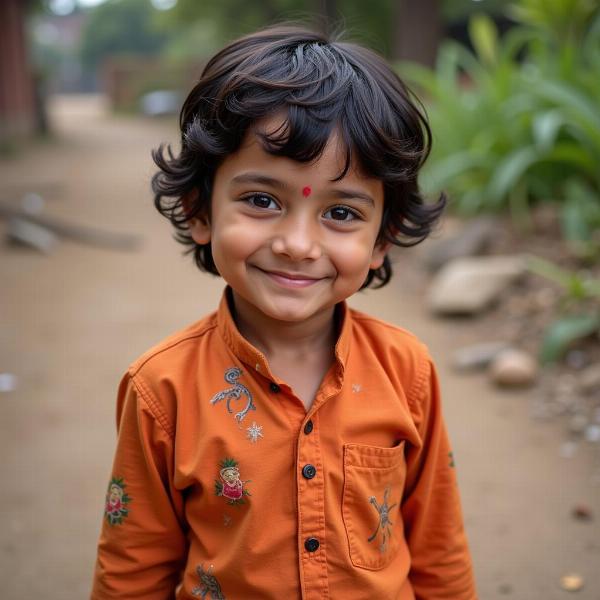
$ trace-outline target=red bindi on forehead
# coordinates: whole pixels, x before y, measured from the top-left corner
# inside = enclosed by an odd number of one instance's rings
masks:
[[[310,186],[304,186],[302,190],[302,195],[305,197],[309,197],[312,192],[312,190]]]

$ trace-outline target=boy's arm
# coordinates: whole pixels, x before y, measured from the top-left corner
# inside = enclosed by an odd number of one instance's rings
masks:
[[[92,594],[92,600],[120,599],[166,600],[174,598],[187,551],[186,538],[183,529],[183,505],[181,493],[173,487],[173,429],[163,412],[140,381],[127,375],[120,384],[117,408],[118,439],[112,474],[106,497],[104,519],[99,544]]]
[[[464,530],[455,468],[441,409],[439,386],[433,364],[428,360],[409,401],[422,443],[421,447],[412,447],[407,454],[407,471],[406,492],[401,509],[411,558],[411,569],[409,577],[417,599],[422,600],[477,600],[469,551]]]

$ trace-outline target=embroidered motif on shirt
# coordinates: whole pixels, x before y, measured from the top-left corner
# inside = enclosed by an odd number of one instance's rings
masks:
[[[382,541],[379,547],[380,552],[383,553],[387,550],[387,542],[391,534],[391,527],[393,523],[389,518],[390,511],[398,504],[396,503],[388,507],[388,498],[390,491],[389,485],[384,492],[383,502],[380,506],[374,496],[369,497],[369,501],[375,508],[379,515],[379,521],[375,532],[368,538],[368,542],[372,542],[381,528],[382,535]]]
[[[250,492],[244,488],[244,485],[250,482],[251,480],[241,481],[238,464],[233,458],[225,458],[221,463],[221,468],[219,472],[220,480],[215,480],[215,495],[227,498],[227,503],[233,505],[246,503],[243,496],[251,496]]]
[[[259,425],[254,421],[253,421],[251,426],[246,429],[248,438],[252,443],[256,443],[259,439],[264,437],[262,431],[264,426]]]
[[[105,516],[108,522],[112,526],[122,523],[124,518],[128,516],[129,511],[127,505],[131,502],[131,498],[125,492],[125,486],[123,478],[117,478],[113,477],[109,484],[106,496],[105,509]]]
[[[193,588],[191,593],[195,596],[199,596],[203,599],[209,598],[211,600],[226,600],[219,583],[216,578],[212,573],[213,566],[212,564],[206,572],[202,564],[195,569],[202,585]]]
[[[226,528],[227,527],[232,523],[232,517],[231,517],[228,515],[224,514],[223,517],[223,524]]]
[[[250,390],[244,385],[237,382],[242,374],[242,370],[236,367],[232,367],[225,372],[224,378],[227,383],[233,384],[232,386],[216,394],[211,398],[210,403],[214,405],[222,400],[226,399],[226,405],[228,413],[232,413],[231,401],[240,399],[243,395],[247,397],[247,405],[239,412],[235,414],[236,421],[240,424],[250,410],[256,410]]]

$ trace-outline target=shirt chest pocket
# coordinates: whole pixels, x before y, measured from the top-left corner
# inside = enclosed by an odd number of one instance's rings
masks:
[[[406,465],[404,457],[404,441],[397,446],[386,448],[356,444],[344,444],[344,455],[343,519],[348,539],[351,562],[354,566],[374,570],[383,568],[393,559],[403,541],[403,529],[400,508],[406,473]]]

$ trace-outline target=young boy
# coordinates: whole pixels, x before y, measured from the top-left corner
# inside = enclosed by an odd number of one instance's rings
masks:
[[[153,181],[156,207],[177,227],[179,240],[190,245],[199,267],[223,277],[227,285],[218,311],[161,343],[132,364],[121,384],[118,400],[118,445],[107,496],[92,598],[97,599],[326,599],[471,600],[476,598],[451,453],[444,426],[435,372],[425,347],[405,331],[348,308],[344,301],[367,284],[386,284],[392,274],[387,253],[392,244],[407,245],[425,239],[445,202],[425,206],[418,191],[417,174],[429,151],[430,129],[403,84],[378,55],[357,45],[333,41],[304,29],[279,26],[242,38],[221,51],[209,62],[181,112],[182,147],[178,157],[160,148],[153,156],[160,169]]]

